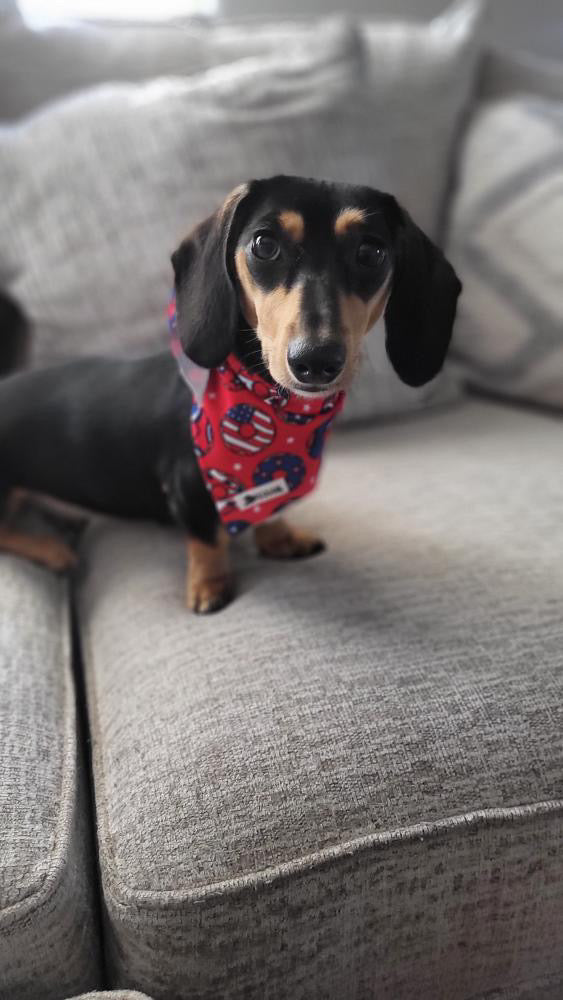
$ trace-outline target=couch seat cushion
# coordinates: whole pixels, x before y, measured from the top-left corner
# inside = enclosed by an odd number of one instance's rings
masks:
[[[296,521],[323,530],[330,550],[317,559],[286,565],[258,561],[245,543],[238,550],[238,600],[215,617],[192,617],[184,608],[184,545],[176,533],[143,526],[104,525],[90,532],[80,604],[92,730],[102,876],[109,921],[110,966],[116,984],[140,988],[158,997],[362,1000],[367,997],[457,999],[563,974],[560,929],[563,912],[563,618],[561,420],[473,400],[464,406],[395,425],[334,434],[320,490],[293,514]]]
[[[88,806],[83,769],[78,756],[75,697],[71,666],[69,604],[66,584],[52,574],[13,557],[1,555],[0,566],[0,1000],[54,1000],[99,984],[99,941],[95,914]]]

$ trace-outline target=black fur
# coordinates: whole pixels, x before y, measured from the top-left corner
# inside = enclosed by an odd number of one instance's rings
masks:
[[[256,228],[289,208],[301,212],[306,219],[307,255],[298,246],[286,244],[280,264],[265,270],[249,257],[257,283],[290,285],[300,276],[308,287],[304,304],[313,336],[321,314],[336,317],[336,288],[352,292],[367,300],[388,272],[369,276],[350,264],[353,235],[342,237],[335,250],[334,219],[340,208],[353,205],[366,209],[370,230],[389,250],[388,266],[393,269],[392,290],[386,313],[388,354],[399,376],[410,385],[421,385],[438,373],[447,351],[460,285],[450,265],[390,196],[365,188],[356,188],[286,177],[252,182],[184,241],[173,256],[180,337],[187,355],[203,367],[216,367],[234,349],[248,368],[269,377],[261,357],[259,339],[241,315],[234,262],[236,246],[246,246]],[[217,533],[218,515],[202,479],[193,450],[189,426],[191,396],[167,350],[151,357],[133,361],[90,359],[18,374],[0,382],[0,501],[13,486],[40,492],[108,515],[176,522],[192,536],[211,544]]]
[[[164,523],[173,521],[195,536],[212,543],[218,522],[215,508],[204,485],[192,447],[189,425],[191,394],[178,374],[176,363],[167,351],[138,360],[85,359],[15,375],[0,382],[0,495],[14,486],[46,494],[92,511],[127,518],[149,519]]]
[[[226,211],[218,212],[200,224],[172,255],[175,283],[178,325],[183,346],[187,354],[196,364],[210,369],[218,366],[233,351],[240,312],[235,287],[233,265],[233,253],[240,227],[239,220],[242,214],[242,206],[249,206],[250,186],[248,192],[234,200]]]
[[[25,318],[18,306],[4,293],[0,293],[0,377],[12,372],[22,365],[28,345],[29,328]]]
[[[403,382],[414,387],[423,385],[436,376],[442,368],[451,338],[457,302],[462,286],[453,269],[442,253],[414,223],[408,214],[398,206],[394,198],[389,197],[387,208],[395,235],[393,280],[391,294],[385,313],[387,354],[395,370]]]

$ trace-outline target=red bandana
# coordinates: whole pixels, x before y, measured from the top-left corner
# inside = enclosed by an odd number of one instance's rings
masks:
[[[316,485],[325,441],[332,422],[344,403],[343,391],[320,399],[305,399],[294,394],[287,394],[258,375],[249,373],[234,354],[230,354],[223,364],[207,373],[206,386],[202,387],[201,370],[186,359],[177,340],[175,309],[171,302],[169,314],[173,353],[179,362],[182,374],[200,401],[192,404],[191,427],[195,453],[207,488],[211,493],[221,520],[233,535],[276,514],[289,503],[309,493]]]

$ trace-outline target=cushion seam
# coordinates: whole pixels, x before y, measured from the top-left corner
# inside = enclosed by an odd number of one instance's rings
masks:
[[[115,906],[127,909],[154,908],[167,904],[188,905],[227,895],[234,895],[246,889],[256,889],[278,883],[289,877],[303,875],[344,859],[399,843],[410,844],[443,835],[455,834],[467,827],[475,831],[506,824],[523,823],[538,816],[563,817],[563,800],[555,799],[508,807],[496,807],[471,811],[428,823],[423,822],[382,832],[366,834],[287,861],[282,861],[270,867],[199,885],[193,888],[152,890],[127,885],[120,876],[112,845],[110,866],[105,870],[102,862],[104,894]]]
[[[440,834],[456,832],[465,826],[478,827],[501,824],[507,820],[524,822],[531,817],[544,814],[563,815],[563,799],[550,799],[512,806],[487,808],[468,811],[432,822],[412,824],[383,832],[365,834],[266,868],[223,879],[201,884],[191,889],[171,889],[153,890],[128,885],[121,876],[109,820],[106,798],[107,781],[102,741],[98,738],[99,728],[97,689],[89,628],[86,624],[81,631],[87,686],[90,695],[88,707],[91,723],[96,811],[98,822],[98,850],[105,899],[124,909],[157,906],[167,903],[193,903],[214,897],[278,882],[291,875],[299,875],[345,857],[364,852],[372,848],[381,848],[400,841],[411,842]]]

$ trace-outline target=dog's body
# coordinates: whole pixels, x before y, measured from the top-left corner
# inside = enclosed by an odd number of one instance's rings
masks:
[[[40,492],[93,511],[126,518],[144,518],[165,522],[171,520],[167,489],[174,492],[174,509],[181,514],[183,497],[174,490],[174,484],[193,478],[186,491],[187,496],[197,492],[198,469],[191,445],[189,417],[191,402],[189,389],[179,375],[177,366],[169,351],[137,360],[84,359],[16,375],[0,384],[0,487],[16,486],[24,490]]]
[[[174,254],[179,331],[185,354],[202,367],[215,369],[232,351],[247,368],[290,393],[323,396],[348,386],[358,365],[363,337],[386,307],[387,351],[400,377],[410,385],[423,384],[439,372],[448,346],[460,286],[450,266],[390,197],[374,191],[282,177],[249,184],[235,191],[216,215],[202,223]],[[188,603],[196,611],[216,610],[227,602],[231,590],[226,537],[199,468],[190,433],[191,393],[167,351],[137,361],[89,359],[18,374],[0,382],[0,511],[14,489],[37,492],[108,515],[176,522],[187,533],[190,551]],[[255,529],[258,547],[265,556],[284,557],[309,555],[323,547],[319,540],[293,531],[282,521],[264,523]],[[70,555],[48,541],[26,539],[0,526],[0,547],[62,568]]]

